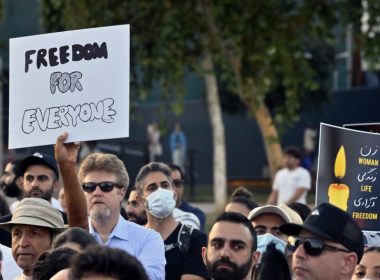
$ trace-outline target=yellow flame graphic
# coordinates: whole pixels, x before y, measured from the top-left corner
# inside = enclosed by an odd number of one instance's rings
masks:
[[[344,146],[342,145],[339,150],[336,157],[334,168],[334,172],[336,177],[338,178],[342,178],[345,176],[346,168],[346,158]]]

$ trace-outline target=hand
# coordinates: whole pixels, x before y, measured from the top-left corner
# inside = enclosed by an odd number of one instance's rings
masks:
[[[67,163],[76,164],[76,162],[79,150],[80,145],[79,142],[69,143],[64,143],[64,141],[68,138],[68,134],[69,133],[65,132],[58,136],[55,146],[54,144],[55,156],[56,161],[61,164]]]

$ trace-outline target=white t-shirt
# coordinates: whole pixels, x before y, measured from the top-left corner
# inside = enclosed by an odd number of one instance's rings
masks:
[[[310,174],[307,170],[302,167],[298,167],[293,170],[289,170],[288,168],[284,168],[278,171],[275,176],[272,189],[278,191],[277,204],[278,205],[284,204],[291,198],[298,188],[304,188],[310,191],[311,185],[311,178]],[[301,203],[306,204],[307,191],[301,195],[301,197],[296,201]]]

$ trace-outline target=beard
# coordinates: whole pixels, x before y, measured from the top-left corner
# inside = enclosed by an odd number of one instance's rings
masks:
[[[245,264],[244,262],[243,264],[239,266],[235,263],[231,262],[228,258],[223,258],[223,257],[219,260],[212,263],[207,259],[206,262],[207,270],[210,277],[214,280],[240,280],[246,277],[250,270],[252,266],[252,255]],[[219,268],[220,265],[226,265],[230,267],[232,269]]]
[[[111,209],[104,205],[95,205],[90,209],[89,214],[90,212],[90,217],[94,219],[101,219],[108,218],[111,214]]]
[[[145,215],[141,214],[143,215],[138,215],[136,214],[131,212],[127,212],[127,216],[129,221],[132,222],[136,223],[140,225],[145,225],[147,222],[147,218],[145,213],[144,213]]]
[[[45,191],[45,192],[40,189],[39,187],[36,187],[32,189],[27,193],[26,197],[31,198],[31,197],[40,198],[45,200],[50,201],[53,195],[54,189],[53,191],[53,187],[50,189]]]
[[[17,197],[21,196],[22,192],[19,188],[16,183],[16,180],[13,180],[9,185],[2,181],[1,182],[1,188],[6,196],[9,197]]]

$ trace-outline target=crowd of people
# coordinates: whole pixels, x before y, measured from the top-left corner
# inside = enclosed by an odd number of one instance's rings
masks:
[[[288,148],[285,153],[285,168],[276,175],[272,192],[266,205],[259,206],[250,192],[242,187],[234,192],[224,212],[220,213],[212,224],[209,233],[205,232],[205,213],[185,201],[183,195],[185,180],[181,166],[154,161],[141,167],[133,184],[129,183],[129,175],[124,164],[116,155],[98,152],[91,153],[81,161],[77,172],[79,143],[64,143],[68,136],[65,132],[57,138],[54,158],[41,153],[36,153],[21,160],[7,163],[0,181],[4,196],[13,198],[15,202],[8,206],[6,199],[1,200],[0,234],[1,268],[2,279],[110,279],[153,279],[184,280],[311,279],[341,280],[358,279],[380,279],[380,248],[365,246],[361,229],[348,213],[328,203],[323,203],[312,210],[306,205],[306,193],[311,187],[311,176],[300,166],[301,156],[296,148]],[[122,204],[128,192],[126,208]],[[59,192],[59,201],[52,195]]]

